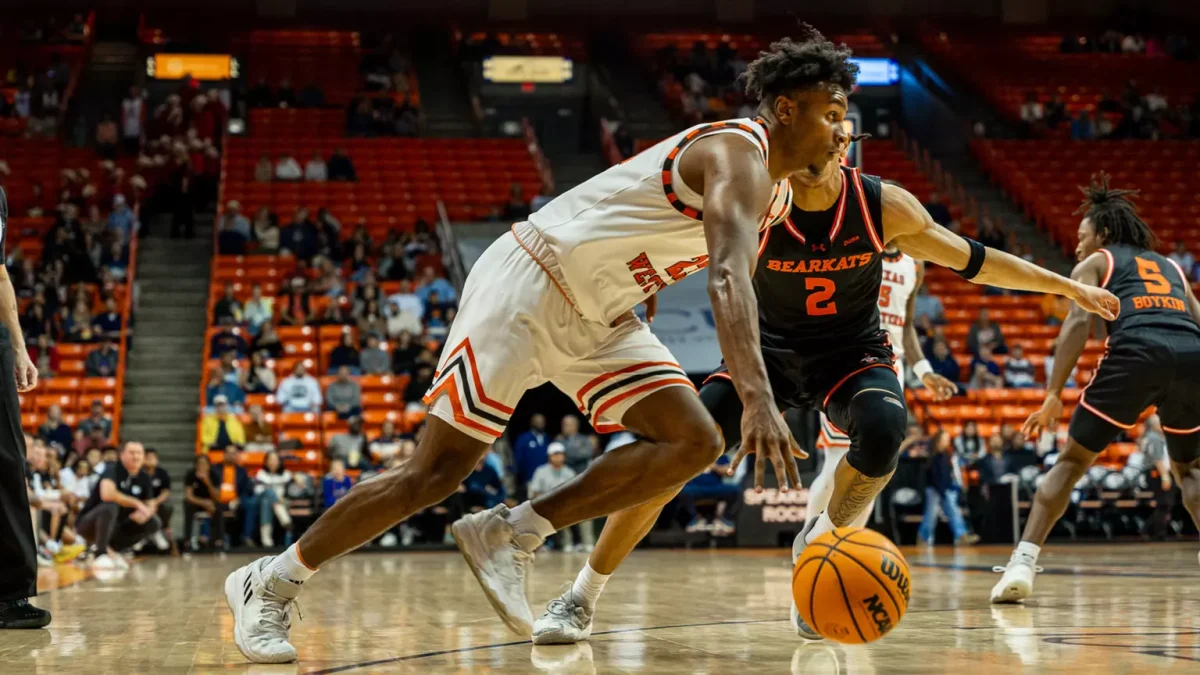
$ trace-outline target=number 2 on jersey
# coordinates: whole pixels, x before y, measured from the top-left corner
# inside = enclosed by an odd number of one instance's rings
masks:
[[[819,316],[837,314],[836,302],[831,300],[836,288],[835,283],[829,278],[809,277],[805,279],[805,289],[813,292],[808,296],[806,305],[808,314],[812,316]]]
[[[1167,294],[1171,292],[1171,285],[1162,274],[1159,265],[1154,261],[1139,257],[1135,257],[1139,275],[1145,283],[1146,292],[1152,294]]]

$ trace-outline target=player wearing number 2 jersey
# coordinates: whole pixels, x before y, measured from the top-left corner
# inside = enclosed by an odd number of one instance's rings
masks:
[[[1039,487],[1021,539],[991,596],[992,603],[1019,602],[1031,595],[1038,553],[1055,522],[1063,515],[1075,484],[1120,431],[1131,429],[1145,409],[1156,404],[1166,438],[1172,473],[1181,485],[1185,507],[1200,526],[1200,307],[1184,271],[1173,261],[1155,252],[1156,239],[1127,197],[1132,191],[1109,189],[1107,174],[1100,174],[1084,192],[1087,198],[1079,210],[1086,213],[1078,229],[1077,264],[1072,276],[1079,282],[1108,289],[1120,299],[1120,315],[1107,323],[1106,351],[1071,418],[1067,444]],[[1089,336],[1090,317],[1074,307],[1062,326],[1057,345],[1057,355],[1043,407],[1029,418],[1024,429],[1027,438],[1053,428],[1062,412],[1061,391]],[[1170,476],[1161,476],[1165,489],[1170,489]]]
[[[849,451],[837,466],[829,509],[807,525],[804,535],[813,537],[854,520],[882,489],[893,472],[906,421],[905,402],[892,366],[893,354],[885,331],[880,329],[878,304],[883,250],[889,241],[911,256],[951,267],[968,279],[991,285],[1066,295],[1107,316],[1117,303],[1108,292],[1082,285],[956,235],[938,226],[910,193],[832,161],[806,166],[790,175],[793,205],[788,222],[764,232],[753,281],[758,301],[757,325],[767,387],[750,389],[738,373],[740,354],[731,354],[717,322],[725,364],[701,389],[701,400],[716,419],[728,446],[742,443],[729,468],[731,472],[747,454],[758,453],[753,481],[761,488],[767,464],[774,464],[776,476],[788,475],[796,466],[762,454],[753,425],[746,424],[746,413],[763,409],[767,400],[778,406],[820,409],[852,438]],[[760,101],[760,113],[794,106],[816,137],[826,137],[832,160],[840,157],[849,140],[843,125],[849,94],[845,79],[829,76],[846,67],[850,50],[830,43],[814,31],[802,42],[780,41],[747,68],[747,95]],[[648,531],[672,494],[668,493],[608,518],[599,542],[572,589],[551,602],[533,631],[535,643],[574,642],[591,634],[591,610],[605,579]]]

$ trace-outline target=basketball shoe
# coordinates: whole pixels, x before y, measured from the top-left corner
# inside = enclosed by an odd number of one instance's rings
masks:
[[[295,600],[303,584],[284,579],[270,567],[273,557],[267,556],[259,559],[233,572],[226,578],[224,586],[227,602],[233,615],[235,643],[246,658],[254,663],[289,663],[297,660],[297,651],[288,641],[291,622],[291,609],[296,606]]]
[[[533,624],[532,640],[535,645],[572,644],[589,639],[591,634],[594,611],[576,603],[573,596],[573,586],[568,586],[561,596],[550,601],[543,615]]]
[[[489,510],[467,515],[453,523],[451,530],[453,538],[488,599],[505,624],[515,633],[528,638],[533,631],[533,616],[526,594],[527,572],[534,558],[533,552],[543,541],[535,534],[517,533],[506,519],[509,514],[508,508],[502,504]]]
[[[790,617],[791,625],[797,635],[805,639],[816,641],[824,638],[808,625],[800,614],[793,594],[790,607]],[[817,518],[811,518],[794,540],[792,550],[792,564],[794,568],[796,562],[807,545],[805,537],[817,522]]]
[[[1041,567],[1036,566],[1036,557],[1024,552],[1014,550],[1007,565],[1003,567],[997,566],[992,569],[996,572],[1003,572],[1003,578],[992,588],[991,597],[991,603],[1018,603],[1029,597],[1032,592],[1034,577],[1036,573],[1042,571]]]

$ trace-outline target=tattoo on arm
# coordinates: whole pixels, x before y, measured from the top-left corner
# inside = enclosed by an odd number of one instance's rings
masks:
[[[868,477],[856,472],[850,485],[840,501],[829,506],[828,513],[831,520],[837,528],[850,525],[858,515],[862,513],[889,482],[893,472],[881,477]]]

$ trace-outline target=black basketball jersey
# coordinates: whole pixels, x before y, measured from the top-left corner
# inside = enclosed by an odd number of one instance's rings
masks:
[[[842,167],[843,178],[841,195],[830,209],[820,212],[806,212],[794,206],[785,222],[766,231],[760,243],[759,259],[753,281],[758,301],[761,337],[763,345],[795,350],[820,349],[881,341],[878,304],[882,275],[882,228],[881,185],[879,177],[860,174],[857,169]]]
[[[1098,249],[1107,257],[1108,269],[1101,285],[1120,299],[1120,314],[1115,320],[1107,323],[1110,338],[1115,339],[1132,331],[1153,330],[1183,331],[1200,337],[1200,330],[1189,311],[1187,296],[1187,279],[1182,270],[1171,260],[1152,251],[1128,245],[1113,245]]]

